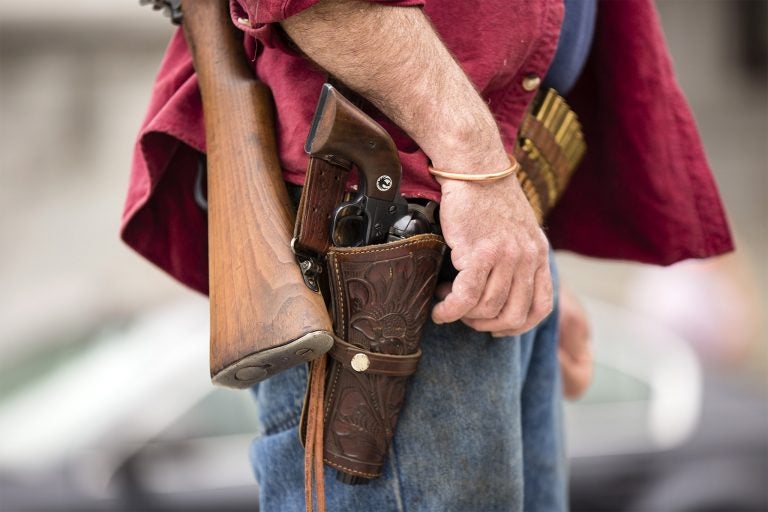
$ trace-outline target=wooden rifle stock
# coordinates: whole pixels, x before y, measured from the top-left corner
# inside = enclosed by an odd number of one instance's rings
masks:
[[[321,295],[310,290],[305,284],[290,245],[294,222],[294,214],[282,175],[275,142],[273,105],[268,87],[256,80],[247,64],[238,32],[232,25],[227,2],[220,0],[185,0],[182,4],[184,32],[194,61],[203,103],[207,151],[210,309],[211,323],[210,367],[213,383],[230,387],[245,388],[282,370],[319,356],[330,349],[333,342],[331,322]]]

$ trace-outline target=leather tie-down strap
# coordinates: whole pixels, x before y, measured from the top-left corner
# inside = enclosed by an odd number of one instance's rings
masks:
[[[337,338],[330,352],[330,356],[348,370],[358,372],[364,372],[370,374],[406,377],[415,373],[421,354],[420,348],[414,354],[406,355],[392,355],[375,353],[347,343]]]
[[[419,342],[428,316],[445,247],[442,236],[425,234],[390,243],[357,248],[331,248],[326,256],[333,306],[334,328],[337,339],[331,352],[325,395],[324,462],[344,474],[366,480],[379,477],[388,452],[405,394],[407,377],[415,372],[420,355]]]
[[[305,502],[307,512],[312,512],[313,494],[314,489],[318,512],[325,512],[324,472],[323,467],[323,445],[324,429],[323,402],[327,357],[323,355],[311,363],[308,382],[308,389],[305,401],[306,420],[302,426],[303,436],[305,440],[304,446],[305,450],[304,459]]]

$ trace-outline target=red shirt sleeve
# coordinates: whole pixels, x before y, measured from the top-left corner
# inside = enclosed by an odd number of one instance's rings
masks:
[[[306,9],[318,3],[321,0],[231,0],[231,6],[237,4],[247,16],[253,26],[277,22],[281,21]],[[372,2],[383,3],[394,6],[423,6],[426,0],[367,0]]]
[[[230,0],[230,6],[233,22],[247,34],[257,39],[266,46],[271,47],[275,44],[273,27],[269,24],[279,22],[304,10],[318,3],[321,0]],[[426,0],[367,0],[367,1],[402,7],[411,6],[424,6]]]

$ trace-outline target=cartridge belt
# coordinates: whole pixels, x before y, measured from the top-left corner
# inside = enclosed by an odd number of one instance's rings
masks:
[[[561,96],[554,89],[542,90],[532,103],[521,124],[513,154],[521,166],[518,176],[520,183],[541,224],[561,196],[567,186],[574,171],[585,154],[586,146],[581,125],[576,114]]]

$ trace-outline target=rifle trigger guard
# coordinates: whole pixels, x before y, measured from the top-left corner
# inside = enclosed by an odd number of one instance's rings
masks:
[[[318,276],[322,271],[322,267],[316,258],[300,251],[296,247],[297,238],[292,238],[290,245],[292,251],[296,257],[305,285],[314,292],[319,292],[319,287]]]

